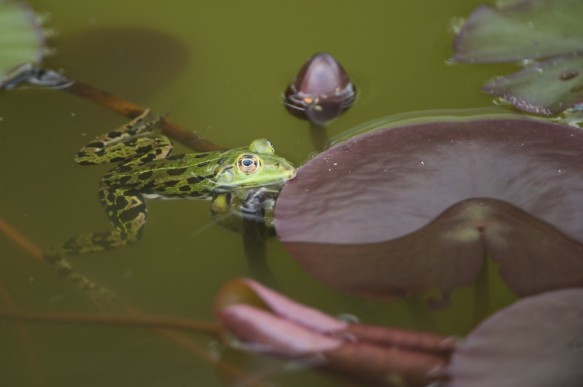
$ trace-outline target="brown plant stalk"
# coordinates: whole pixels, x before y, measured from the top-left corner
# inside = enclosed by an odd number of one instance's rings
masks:
[[[208,354],[206,349],[199,344],[175,330],[178,330],[208,334],[219,337],[219,329],[216,323],[200,322],[148,316],[143,315],[139,310],[132,308],[127,308],[128,316],[93,314],[51,314],[19,311],[4,308],[0,308],[0,318],[8,320],[44,323],[58,323],[104,325],[115,326],[155,328],[157,333],[171,341],[177,346],[186,350],[198,359],[210,364],[226,374],[236,379],[251,381],[249,386],[260,387],[264,385],[259,381],[253,381],[251,376],[239,367],[218,360]],[[0,217],[0,233],[2,233],[31,257],[39,262],[44,262],[42,249]]]

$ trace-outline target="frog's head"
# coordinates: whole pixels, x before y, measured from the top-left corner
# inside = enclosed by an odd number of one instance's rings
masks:
[[[231,162],[225,165],[218,170],[216,174],[216,183],[221,186],[230,187],[255,187],[276,184],[280,184],[295,177],[296,173],[296,169],[290,162],[274,153],[274,148],[268,140],[264,139],[257,139],[252,142],[248,148],[238,148],[229,150],[231,158]]]

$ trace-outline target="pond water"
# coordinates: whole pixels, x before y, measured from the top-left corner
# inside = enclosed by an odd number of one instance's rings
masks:
[[[306,59],[319,50],[333,54],[351,75],[360,92],[356,104],[326,130],[333,136],[364,122],[397,113],[431,109],[467,108],[491,105],[491,100],[478,89],[486,78],[502,72],[502,66],[452,66],[444,63],[451,54],[451,18],[468,14],[479,1],[455,0],[428,2],[423,0],[358,2],[345,0],[275,2],[266,0],[197,2],[128,0],[124,2],[72,2],[68,0],[35,0],[32,7],[49,17],[48,25],[57,32],[51,41],[56,53],[46,61],[48,66],[158,112],[169,112],[174,120],[227,148],[249,144],[254,138],[269,137],[280,154],[300,165],[314,151],[306,123],[290,116],[282,106],[281,93]],[[47,247],[79,232],[105,230],[110,227],[96,197],[97,182],[109,166],[80,167],[73,162],[72,154],[94,137],[126,122],[125,118],[64,92],[29,89],[0,94],[0,165],[0,216],[41,246]],[[229,279],[251,275],[242,249],[241,236],[211,223],[208,202],[178,201],[148,201],[149,219],[141,242],[131,247],[70,259],[78,270],[114,290],[125,301],[147,313],[211,321],[213,296]],[[25,332],[13,323],[0,322],[0,336],[4,349],[0,357],[0,384],[7,386],[220,386],[226,381],[212,366],[158,333],[141,329],[28,325]],[[435,321],[418,320],[405,302],[384,303],[340,294],[318,283],[297,265],[276,240],[268,241],[268,262],[280,292],[332,314],[351,313],[366,322],[463,335],[474,325],[473,289],[463,289],[454,295],[451,309],[426,312]],[[97,312],[69,282],[57,277],[51,269],[35,261],[5,238],[0,236],[0,285],[18,309],[51,312]],[[249,366],[262,368],[270,385],[287,386],[303,385],[326,386],[351,385],[344,381],[309,370],[282,372],[283,364],[263,363]],[[491,311],[511,302],[512,296],[500,280],[491,274]],[[205,349],[214,350],[216,344],[204,337],[193,337]],[[176,144],[175,154],[188,150]]]

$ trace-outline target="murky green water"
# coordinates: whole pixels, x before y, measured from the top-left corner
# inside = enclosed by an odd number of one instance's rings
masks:
[[[224,146],[241,146],[260,136],[271,139],[279,153],[299,164],[313,151],[307,124],[287,114],[279,95],[305,60],[315,52],[326,51],[337,57],[352,76],[360,91],[357,104],[327,130],[334,135],[369,120],[396,113],[419,110],[490,106],[490,98],[478,91],[483,80],[501,70],[493,66],[450,66],[443,63],[451,54],[450,18],[467,15],[479,1],[395,1],[299,0],[291,2],[261,1],[103,1],[35,0],[36,10],[50,14],[49,24],[58,32],[53,41],[56,52],[47,65],[64,70],[67,74],[160,112],[169,112],[175,120]],[[49,246],[81,231],[105,230],[109,226],[96,197],[97,182],[109,166],[80,167],[72,162],[72,155],[90,139],[123,123],[124,118],[66,93],[55,91],[24,90],[0,94],[0,216],[41,246]],[[142,242],[128,248],[72,259],[73,264],[82,272],[115,290],[122,298],[143,311],[154,314],[211,320],[213,294],[229,279],[249,275],[239,236],[209,223],[208,202],[184,201],[149,201],[149,219]],[[219,386],[224,380],[214,368],[160,335],[147,330],[116,328],[27,325],[23,335],[14,323],[0,322],[0,385],[9,386]],[[426,329],[427,322],[417,322],[403,303],[385,304],[341,295],[319,284],[299,268],[275,240],[268,244],[269,264],[283,293],[333,314],[352,313],[367,322]],[[0,236],[0,284],[19,309],[39,311],[96,311],[70,283],[57,277],[52,270],[30,258],[5,238]],[[434,313],[436,332],[463,335],[473,324],[473,290],[465,288],[454,296],[452,309]],[[275,385],[339,385],[339,380],[310,371],[282,373],[281,366],[268,365],[266,371]],[[494,308],[509,303],[510,297],[504,285],[493,278],[491,293]],[[204,337],[197,339],[204,349],[212,344]]]

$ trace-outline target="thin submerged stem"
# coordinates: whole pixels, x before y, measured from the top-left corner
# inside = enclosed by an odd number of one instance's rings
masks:
[[[147,109],[136,104],[85,83],[71,79],[56,71],[44,68],[28,63],[20,66],[10,73],[0,79],[0,90],[6,90],[33,85],[53,89],[65,91],[90,101],[98,105],[114,111],[131,119],[135,118],[142,114]],[[163,133],[195,151],[203,152],[222,149],[222,146],[215,144],[178,124],[164,117],[159,125]]]
[[[485,257],[483,264],[478,277],[473,287],[474,293],[474,305],[473,326],[476,326],[485,319],[490,308],[490,290],[488,270],[489,271],[488,257]]]
[[[133,318],[129,315],[125,323],[119,321],[125,318],[121,316],[93,315],[54,315],[38,313],[29,313],[0,308],[0,318],[17,321],[65,323],[77,323],[109,325],[121,325],[131,327],[147,327],[156,328],[156,333],[166,338],[178,347],[185,349],[195,357],[215,367],[221,371],[239,380],[249,380],[249,386],[264,386],[265,384],[259,380],[250,380],[252,376],[237,366],[226,362],[219,362],[213,357],[209,355],[207,349],[189,338],[177,331],[193,331],[210,334],[216,337],[219,333],[218,325],[210,323],[176,320],[159,318]],[[44,262],[41,249],[26,236],[18,231],[11,225],[0,217],[0,233],[4,234],[32,258],[39,262]],[[141,313],[137,310],[128,308],[127,311],[134,314]],[[40,321],[38,317],[45,318],[53,321]],[[72,320],[79,317],[86,322]],[[93,318],[97,316],[101,320],[97,322]],[[157,326],[156,322],[163,323]],[[136,324],[136,320],[141,321]]]
[[[189,320],[137,315],[129,315],[125,316],[115,315],[93,314],[63,313],[56,314],[31,312],[25,312],[3,308],[0,308],[0,318],[8,320],[14,320],[23,322],[69,324],[104,325],[124,327],[133,327],[167,329],[208,334],[218,338],[220,335],[220,330],[217,324],[208,322],[202,322]]]
[[[311,141],[315,151],[320,152],[326,149],[329,138],[325,127],[309,122],[309,129]]]

